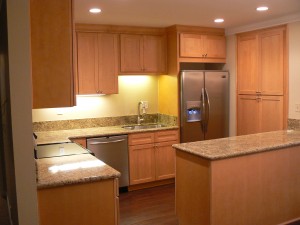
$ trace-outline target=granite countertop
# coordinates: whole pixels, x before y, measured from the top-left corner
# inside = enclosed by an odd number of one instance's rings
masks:
[[[239,156],[256,153],[267,151],[274,150],[282,148],[291,147],[300,145],[300,131],[292,130],[281,130],[283,131],[278,131],[262,133],[225,138],[212,140],[194,142],[178,144],[172,146],[178,150],[190,153],[197,156],[212,160],[224,159]]]
[[[100,160],[89,154],[82,154],[80,155],[76,155],[60,157],[46,158],[36,160],[37,178],[37,188],[39,189],[48,188],[66,185],[98,181],[100,180],[118,178],[121,174],[117,171],[111,167],[107,165]]]
[[[119,135],[133,133],[143,132],[156,131],[163,130],[178,129],[178,126],[168,126],[164,127],[147,129],[135,130],[129,130],[125,129],[120,126],[111,126],[109,127],[101,127],[91,128],[73,129],[65,130],[49,131],[35,132],[38,138],[37,137],[36,143],[39,144],[61,143],[66,142],[70,142],[70,138],[76,138],[87,137],[85,138],[93,137],[97,137],[111,135]]]

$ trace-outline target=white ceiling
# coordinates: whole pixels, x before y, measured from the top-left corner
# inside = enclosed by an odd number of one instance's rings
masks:
[[[176,24],[212,27],[219,27],[229,29],[267,21],[270,21],[289,16],[300,18],[300,0],[74,0],[75,14],[75,23],[82,23],[122,25],[165,27]],[[94,15],[89,13],[88,9],[92,7],[98,7],[102,9],[102,13]],[[257,12],[255,8],[264,4],[270,8],[267,12]],[[225,18],[224,24],[215,24],[213,20],[219,17]]]

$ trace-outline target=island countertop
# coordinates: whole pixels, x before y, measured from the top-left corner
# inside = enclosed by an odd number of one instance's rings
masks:
[[[300,145],[300,131],[290,130],[283,130],[279,131],[260,133],[219,139],[202,141],[186,143],[177,144],[173,145],[175,149],[190,153],[197,156],[202,157],[206,159],[212,160],[216,160],[240,156],[250,154],[262,152],[284,148],[289,147]]]
[[[36,160],[37,178],[37,188],[39,189],[55,187],[70,184],[74,184],[90,182],[107,179],[111,179],[120,177],[120,173],[111,167],[107,165],[100,160],[89,154],[80,154],[82,155],[77,155],[58,157],[38,159]]]

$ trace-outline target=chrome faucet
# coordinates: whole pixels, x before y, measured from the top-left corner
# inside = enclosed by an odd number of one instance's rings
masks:
[[[138,112],[137,123],[139,126],[144,119],[143,117],[144,111],[141,115],[141,104],[144,108],[144,102],[143,101],[139,101],[138,104]]]

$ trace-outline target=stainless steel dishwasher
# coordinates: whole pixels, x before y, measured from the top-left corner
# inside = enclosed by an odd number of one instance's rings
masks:
[[[95,138],[91,138],[87,139],[87,149],[91,150],[95,155],[99,159],[104,162],[108,165],[117,170],[122,174],[119,180],[119,187],[126,187],[129,185],[129,181],[128,152],[128,146],[127,135],[121,135],[119,136],[111,136]]]

